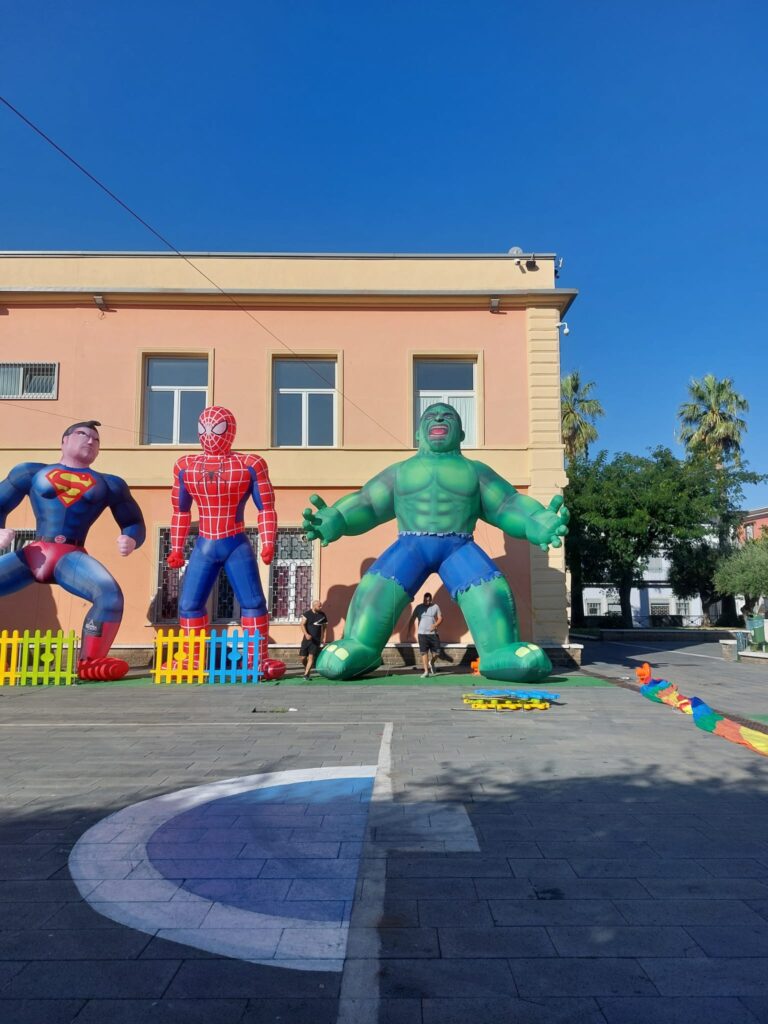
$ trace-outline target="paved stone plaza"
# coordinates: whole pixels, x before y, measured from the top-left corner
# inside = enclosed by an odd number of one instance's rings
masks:
[[[689,718],[618,688],[563,687],[559,704],[544,712],[492,714],[469,711],[457,687],[101,687],[0,691],[4,807],[0,829],[0,1018],[5,1024],[134,1022],[463,1024],[467,1021],[576,1024],[751,1023],[768,1020],[768,761],[696,729]]]

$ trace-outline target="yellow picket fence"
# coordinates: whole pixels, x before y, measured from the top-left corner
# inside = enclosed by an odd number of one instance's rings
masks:
[[[214,630],[189,635],[183,630],[158,630],[156,637],[153,676],[156,684],[195,684],[228,685],[257,684],[261,676],[258,655],[259,633]]]
[[[192,635],[176,630],[158,630],[156,636],[154,662],[152,673],[155,684],[193,684],[200,685],[206,683],[206,641],[209,634],[204,630]]]
[[[0,635],[0,686],[72,685],[76,678],[77,652],[77,639],[74,631],[15,631],[1,630]]]

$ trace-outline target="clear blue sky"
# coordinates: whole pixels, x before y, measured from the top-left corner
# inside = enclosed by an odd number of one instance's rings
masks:
[[[753,469],[768,473],[764,273],[767,250],[768,5],[762,0],[604,0],[525,3],[520,0],[186,0],[134,0],[130,3],[33,1],[4,6],[0,59],[0,91],[179,248],[186,250],[439,252],[554,251],[566,259],[560,283],[582,292],[568,318],[572,332],[563,341],[563,367],[596,382],[608,416],[601,422],[601,445],[637,453],[659,443],[675,447],[676,412],[692,375],[731,376],[751,405],[745,451]],[[4,108],[0,108],[0,249],[158,249],[159,243]],[[768,485],[749,490],[748,505],[768,505]]]

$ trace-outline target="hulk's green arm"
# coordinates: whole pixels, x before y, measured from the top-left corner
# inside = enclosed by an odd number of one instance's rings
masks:
[[[481,504],[481,518],[513,537],[527,540],[546,551],[550,545],[556,548],[562,546],[562,539],[567,532],[569,513],[563,505],[563,499],[559,495],[554,497],[546,508],[534,499],[518,493],[515,488],[483,463],[475,463],[478,475]]]
[[[321,497],[312,494],[310,501],[316,507],[304,509],[303,526],[305,537],[309,540],[319,539],[324,546],[346,535],[359,535],[395,517],[394,498],[396,466],[390,466],[368,482],[357,492],[343,497],[329,508]]]
[[[394,518],[396,513],[394,505],[396,466],[390,466],[367,482],[359,491],[341,498],[332,507],[343,516],[345,526],[344,535],[357,535],[362,534]]]

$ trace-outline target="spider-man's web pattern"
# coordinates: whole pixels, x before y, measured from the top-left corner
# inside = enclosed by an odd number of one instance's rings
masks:
[[[259,509],[258,524],[261,547],[274,547],[277,529],[274,493],[265,460],[257,455],[232,452],[224,456],[191,455],[180,458],[174,468],[174,480],[171,498],[173,511],[171,527],[171,551],[182,552],[190,524],[192,500],[197,504],[199,518],[199,535],[211,539],[221,539],[243,533],[245,504],[251,494]]]

